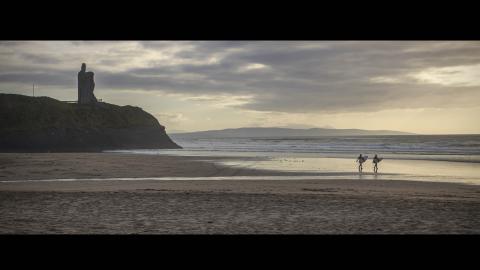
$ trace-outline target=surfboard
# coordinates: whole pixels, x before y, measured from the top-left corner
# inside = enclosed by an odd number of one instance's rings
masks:
[[[361,163],[365,162],[368,158],[368,156],[363,156],[362,158],[362,162]]]

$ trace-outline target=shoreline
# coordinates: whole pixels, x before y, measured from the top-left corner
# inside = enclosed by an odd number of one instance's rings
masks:
[[[316,175],[304,174],[305,179],[291,180],[299,177],[298,173],[280,172],[214,165],[215,156],[206,161],[204,157],[152,156],[112,154],[59,153],[51,154],[10,154],[0,153],[0,234],[258,234],[367,234],[414,233],[480,234],[480,186],[468,184],[398,180],[327,179],[334,176],[324,175],[325,179],[314,179]],[[74,178],[96,178],[112,178],[108,180],[41,181],[33,179]],[[221,179],[225,177],[231,180],[207,180],[213,177]],[[273,176],[284,180],[267,180]],[[164,180],[155,180],[150,177],[160,177]],[[177,180],[165,180],[175,176]],[[193,181],[192,176],[199,176]]]
[[[0,153],[0,191],[34,191],[83,190],[83,186],[89,186],[86,190],[95,191],[93,187],[104,188],[108,186],[110,191],[125,190],[132,190],[131,187],[154,186],[161,186],[167,183],[184,182],[193,187],[198,183],[211,183],[212,188],[220,182],[225,182],[225,185],[240,182],[245,184],[258,185],[269,182],[283,187],[285,182],[293,186],[303,183],[312,183],[320,185],[346,186],[355,189],[381,186],[391,188],[396,186],[411,187],[428,187],[433,190],[439,188],[462,189],[466,187],[470,190],[480,190],[480,185],[466,183],[423,181],[406,178],[402,175],[384,173],[376,175],[368,172],[360,174],[353,172],[304,172],[269,170],[262,170],[245,167],[222,165],[215,162],[227,158],[219,156],[186,156],[164,155],[151,155],[115,153]],[[259,159],[254,157],[227,157],[228,159],[253,160]],[[397,179],[387,179],[391,176],[399,177]]]
[[[479,185],[477,177],[472,178],[473,174],[467,175],[457,175],[450,173],[446,175],[439,174],[435,175],[417,175],[411,170],[416,168],[415,164],[409,167],[403,164],[402,170],[375,173],[368,171],[361,173],[355,171],[335,170],[329,171],[324,168],[313,170],[308,167],[314,164],[305,157],[305,164],[310,161],[306,168],[302,167],[295,169],[288,167],[297,162],[295,157],[286,159],[285,170],[282,166],[282,157],[279,161],[260,156],[209,156],[205,155],[195,156],[169,155],[107,152],[99,153],[0,153],[0,182],[39,180],[72,179],[146,178],[191,177],[229,177],[234,178],[244,176],[277,176],[281,178],[287,176],[294,176],[298,178],[309,176],[315,176],[322,179],[331,179],[382,180],[399,180],[425,182],[456,183]],[[321,160],[345,160],[337,158],[330,159],[321,157],[318,162],[326,162]],[[392,159],[388,167],[399,166]],[[445,173],[451,167],[437,167]],[[459,167],[455,165],[451,165],[457,172]],[[303,165],[303,157],[298,165]],[[257,166],[257,162],[264,165]],[[438,169],[432,166],[431,170]],[[424,165],[433,166],[429,163]],[[335,163],[330,163],[335,167]]]

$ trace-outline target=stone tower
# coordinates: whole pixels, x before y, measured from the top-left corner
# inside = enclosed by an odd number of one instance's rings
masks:
[[[81,69],[78,73],[78,104],[93,104],[97,102],[97,100],[93,92],[94,90],[95,85],[94,80],[94,73],[92,72],[86,72],[86,64],[82,63]]]

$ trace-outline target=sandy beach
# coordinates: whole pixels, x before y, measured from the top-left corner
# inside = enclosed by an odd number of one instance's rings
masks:
[[[480,186],[463,184],[388,180],[373,180],[343,179],[309,179],[295,180],[295,174],[283,172],[220,166],[202,157],[155,156],[103,153],[64,153],[26,154],[2,153],[0,159],[0,233],[5,234],[170,234],[348,234],[383,234],[480,233]],[[240,180],[153,180],[149,177],[217,177],[245,176]],[[292,180],[263,180],[273,175],[282,176],[291,176]],[[87,179],[83,181],[41,181],[39,180],[72,179]],[[144,179],[119,180],[115,178],[148,178]],[[87,180],[99,177],[106,180]]]

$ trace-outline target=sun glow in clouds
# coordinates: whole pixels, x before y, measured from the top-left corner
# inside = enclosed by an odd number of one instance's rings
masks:
[[[369,79],[370,82],[374,83],[378,83],[395,84],[403,82],[401,78],[393,77],[384,76],[380,76],[378,77],[374,77]]]
[[[423,83],[436,84],[447,86],[480,86],[480,63],[479,65],[443,67],[441,68],[430,68],[422,71],[416,74],[410,75],[414,78]]]
[[[222,108],[242,105],[247,104],[254,98],[252,95],[202,95],[200,96],[195,96],[185,97],[181,100],[197,102],[203,102],[210,103],[210,106],[217,108]]]
[[[372,83],[397,84],[404,83],[427,84],[434,84],[444,86],[469,87],[472,86],[480,86],[480,64],[476,65],[467,65],[443,67],[439,68],[435,67],[424,69],[418,72],[391,76],[379,76],[370,78],[369,81]]]
[[[254,63],[250,64],[243,66],[239,68],[239,72],[248,72],[250,71],[265,70],[270,68],[266,65],[259,63]]]

